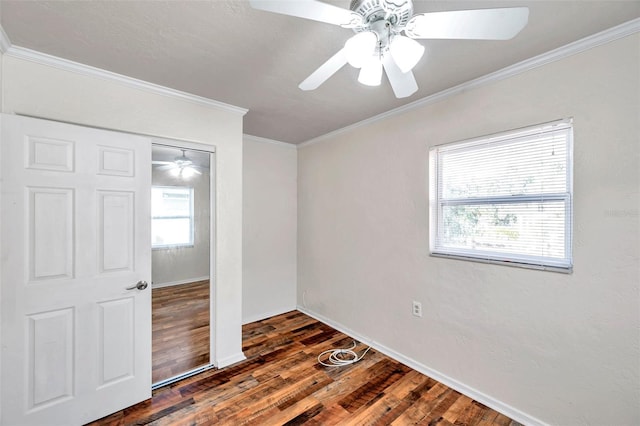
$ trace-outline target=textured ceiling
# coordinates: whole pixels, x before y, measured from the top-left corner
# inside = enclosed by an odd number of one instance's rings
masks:
[[[357,83],[357,70],[347,65],[315,91],[305,92],[298,89],[298,84],[341,47],[352,32],[329,24],[253,10],[245,0],[173,1],[45,1],[1,0],[0,5],[0,22],[12,44],[241,107],[249,109],[244,122],[244,133],[291,143],[300,143],[570,43],[640,16],[640,1],[603,1],[581,0],[544,1],[532,0],[490,1],[414,1],[414,13],[435,11],[522,6],[530,7],[529,23],[517,37],[509,41],[424,40],[426,55],[414,70],[419,89],[412,97],[396,99],[385,77],[380,87],[368,87]],[[349,0],[326,1],[348,9]]]

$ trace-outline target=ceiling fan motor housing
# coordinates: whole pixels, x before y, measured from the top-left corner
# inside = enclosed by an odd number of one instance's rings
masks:
[[[412,0],[352,0],[350,7],[352,11],[357,13],[363,17],[365,23],[370,24],[377,21],[383,20],[387,21],[395,32],[399,32],[407,23],[412,16],[413,12]],[[354,31],[362,31],[367,30],[367,28],[358,28]]]
[[[178,167],[182,168],[190,166],[192,164],[192,160],[188,158],[185,154],[185,150],[182,150],[182,155],[174,158],[174,162]]]

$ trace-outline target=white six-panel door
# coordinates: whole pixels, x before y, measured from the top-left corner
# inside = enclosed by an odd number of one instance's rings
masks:
[[[126,290],[140,281],[151,281],[150,225],[151,145],[149,138],[43,120],[3,114],[1,118],[0,192],[1,246],[1,420],[2,425],[73,425],[86,423],[150,397],[151,377],[151,288]]]

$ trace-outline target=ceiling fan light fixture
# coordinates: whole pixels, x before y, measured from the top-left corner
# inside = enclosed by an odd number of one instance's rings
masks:
[[[191,166],[185,166],[181,167],[176,167],[172,169],[168,170],[173,177],[183,179],[189,179],[193,177],[195,176],[193,175],[200,174]]]
[[[346,41],[343,48],[326,61],[298,86],[303,90],[314,90],[348,63],[356,68],[361,68],[358,79],[361,84],[379,85],[380,63],[397,98],[405,98],[417,92],[418,86],[412,70],[422,58],[426,48],[412,39],[509,40],[517,35],[528,23],[529,9],[525,7],[510,7],[445,11],[413,14],[413,0],[351,0],[349,10],[318,0],[249,0],[252,7],[265,11],[309,19],[353,29],[357,33]],[[369,64],[370,57],[375,55],[379,56],[377,64]]]
[[[356,34],[347,40],[344,46],[344,49],[347,60],[350,65],[356,68],[361,68],[376,50],[378,39],[377,35],[371,31],[363,31]]]
[[[181,169],[181,177],[188,179],[194,176],[195,174],[195,172],[193,168],[189,166],[188,166]]]
[[[373,57],[365,63],[361,68],[359,73],[358,80],[361,84],[369,86],[378,86],[381,84],[383,67],[381,62],[379,61],[377,57]]]
[[[420,60],[424,54],[425,49],[423,45],[416,41],[408,37],[397,34],[391,41],[389,49],[392,57],[402,72],[405,73],[413,69]]]

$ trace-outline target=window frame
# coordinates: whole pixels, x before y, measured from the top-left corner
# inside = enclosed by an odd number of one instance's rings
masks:
[[[567,273],[571,273],[573,269],[573,124],[572,117],[550,122],[471,139],[432,146],[429,151],[429,256],[472,261]],[[498,144],[513,143],[520,138],[567,129],[566,152],[566,193],[542,193],[519,195],[447,198],[441,197],[442,179],[442,168],[439,161],[439,153],[484,145],[492,147]],[[556,260],[546,257],[463,248],[446,247],[440,243],[445,229],[443,207],[455,205],[509,204],[516,205],[528,202],[534,203],[549,203],[563,201],[565,206],[564,223],[564,259]]]
[[[185,248],[194,247],[195,243],[195,216],[194,201],[195,195],[194,187],[190,186],[162,185],[152,185],[152,191],[157,188],[162,189],[173,189],[188,190],[189,194],[189,216],[156,216],[153,211],[153,204],[151,213],[152,219],[152,230],[153,228],[153,221],[157,219],[168,220],[189,219],[189,242],[185,243],[165,244],[155,244],[152,237],[152,250],[157,250],[179,248]]]

